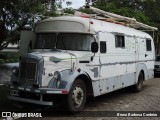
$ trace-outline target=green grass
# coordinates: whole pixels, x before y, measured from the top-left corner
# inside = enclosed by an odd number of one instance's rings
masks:
[[[9,51],[10,52],[6,51],[8,52],[4,51],[0,51],[0,64],[5,63],[14,63],[19,61],[19,55],[20,57],[19,52],[15,52]]]

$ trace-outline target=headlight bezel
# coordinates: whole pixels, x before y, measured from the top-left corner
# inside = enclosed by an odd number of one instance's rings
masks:
[[[58,88],[60,84],[62,75],[60,71],[55,71],[53,76],[55,80],[56,84],[57,89]]]
[[[53,76],[57,81],[57,79],[61,80],[61,72],[57,71],[55,71]]]

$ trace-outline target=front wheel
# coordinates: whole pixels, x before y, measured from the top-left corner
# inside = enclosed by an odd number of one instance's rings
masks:
[[[72,87],[67,97],[67,101],[66,105],[68,110],[69,110],[69,112],[73,113],[77,112],[82,111],[86,102],[86,95],[87,97],[86,92],[86,87],[84,83],[81,79],[77,78],[79,79],[76,79],[72,86]]]

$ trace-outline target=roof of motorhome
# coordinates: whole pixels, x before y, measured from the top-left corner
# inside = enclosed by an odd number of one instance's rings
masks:
[[[127,27],[122,25],[117,24],[103,21],[99,20],[86,18],[73,16],[62,16],[58,17],[51,17],[41,21],[39,24],[44,22],[59,21],[70,21],[82,23],[83,25],[95,33],[100,32],[105,32],[120,33],[126,35],[132,36],[136,36],[146,38],[150,38],[152,37],[148,34],[142,31],[134,29],[134,28]],[[90,22],[92,21],[93,23],[92,25]],[[88,24],[90,23],[90,25]]]

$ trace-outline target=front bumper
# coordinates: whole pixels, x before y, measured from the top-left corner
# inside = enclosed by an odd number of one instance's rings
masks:
[[[47,105],[52,106],[53,104],[53,102],[51,101],[43,101],[42,99],[38,100],[36,100],[24,98],[12,96],[8,96],[8,99],[17,101],[30,103],[42,105]],[[43,96],[42,97],[43,99]]]
[[[63,89],[59,89],[47,88],[36,88],[38,89],[32,88],[22,87],[14,86],[10,86],[10,96],[9,94],[8,99],[16,101],[31,103],[35,104],[44,105],[53,105],[53,101],[52,99],[48,99],[52,96],[54,95],[52,94],[57,95],[63,95],[68,94],[68,91]]]
[[[22,91],[30,92],[35,93],[48,94],[67,94],[70,92],[68,90],[62,89],[47,88],[30,88],[24,87],[10,86],[10,89],[14,89]]]

